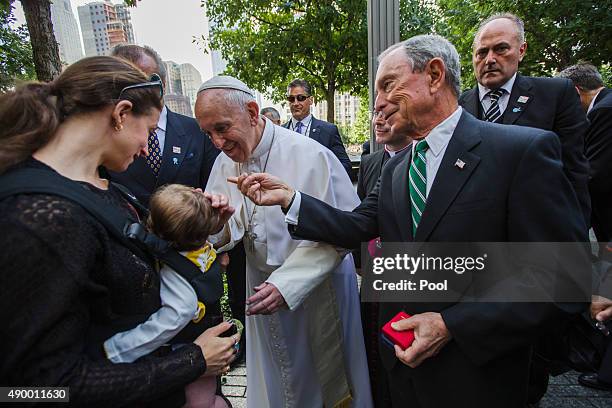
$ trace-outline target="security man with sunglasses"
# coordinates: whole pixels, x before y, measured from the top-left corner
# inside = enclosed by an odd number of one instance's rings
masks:
[[[352,180],[351,162],[342,143],[338,128],[334,124],[315,118],[310,111],[313,100],[311,92],[311,86],[305,79],[295,79],[288,85],[287,94],[287,100],[289,104],[292,117],[289,121],[283,125],[284,127],[311,138],[315,140],[332,151],[339,160]]]

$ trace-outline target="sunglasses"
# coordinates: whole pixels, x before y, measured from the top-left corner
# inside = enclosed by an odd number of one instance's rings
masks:
[[[159,87],[160,93],[160,98],[162,98],[164,93],[163,90],[163,84],[160,76],[155,73],[150,78],[148,82],[126,86],[121,90],[117,99],[121,99],[124,92],[133,89],[145,88],[150,87]]]
[[[308,96],[300,94],[300,95],[295,96],[291,95],[286,97],[287,101],[291,103],[294,103],[297,98],[297,101],[302,102],[311,96]]]

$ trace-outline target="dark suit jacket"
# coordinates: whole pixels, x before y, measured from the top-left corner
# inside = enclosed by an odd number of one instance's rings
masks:
[[[341,139],[337,126],[331,123],[325,121],[319,120],[312,116],[308,137],[312,138],[333,152],[352,179],[352,165]],[[282,126],[286,128],[291,128],[292,119]]]
[[[565,173],[573,186],[586,221],[590,223],[590,198],[588,192],[588,163],[584,154],[584,138],[587,127],[586,118],[575,88],[570,80],[562,78],[544,78],[528,77],[517,74],[510,97],[508,105],[503,115],[502,123],[533,127],[548,130],[555,132],[561,141],[562,149],[562,159]],[[479,101],[478,88],[476,87],[463,93],[459,100],[459,104],[470,113],[478,118],[482,118],[482,107]],[[521,96],[529,97],[525,103],[518,103]]]
[[[145,157],[140,157],[128,167],[126,171],[121,173],[109,172],[111,180],[124,185],[136,196],[141,203],[148,207],[150,196],[157,187],[167,184],[176,183],[204,189],[214,162],[220,151],[216,149],[210,140],[200,129],[195,119],[172,112],[168,108],[164,147],[160,171],[156,179],[151,168],[147,165]]]
[[[599,242],[607,242],[612,240],[612,89],[603,89],[596,98],[592,109],[588,114],[589,125],[585,139],[585,152],[590,165],[590,176],[589,187],[592,204],[592,224]]]
[[[389,158],[384,149],[379,150],[370,154],[362,156],[359,168],[357,184],[357,194],[362,201],[369,193],[373,191],[380,176],[383,168]],[[410,149],[409,147],[396,154],[399,155],[405,155]]]
[[[558,138],[552,132],[523,127],[498,125],[480,121],[464,111],[450,141],[427,199],[427,204],[415,236],[412,236],[408,176],[411,154],[391,159],[383,169],[378,186],[353,212],[343,212],[303,194],[299,214],[299,224],[289,229],[295,238],[324,241],[347,248],[352,248],[379,235],[383,242],[530,242],[585,241],[587,237],[585,224],[581,216],[576,198],[561,166],[561,148]],[[584,308],[585,304],[561,305],[557,307],[550,303],[380,303],[379,327],[402,309],[410,314],[440,311],[453,339],[436,355],[413,370],[399,362],[392,351],[381,345],[381,358],[396,389],[413,387],[421,406],[442,407],[519,407],[525,405],[530,344],[548,324],[554,321],[564,312],[575,312]],[[543,285],[547,284],[549,275],[559,272],[548,268]],[[455,164],[459,157],[465,164],[461,170]],[[517,277],[522,277],[523,271],[517,271]],[[397,381],[410,381],[403,385]]]

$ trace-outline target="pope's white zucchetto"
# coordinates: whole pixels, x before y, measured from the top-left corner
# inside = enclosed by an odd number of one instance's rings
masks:
[[[203,83],[198,90],[198,94],[199,93],[205,90],[212,89],[230,89],[239,90],[249,94],[250,96],[254,97],[254,93],[246,84],[239,80],[233,77],[229,76],[221,76],[215,76],[209,80]]]

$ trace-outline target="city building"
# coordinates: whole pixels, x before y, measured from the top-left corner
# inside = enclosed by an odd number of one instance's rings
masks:
[[[95,2],[78,7],[78,11],[86,56],[107,55],[115,45],[123,43],[134,43],[134,36],[129,11],[122,5],[114,5],[108,0],[105,1]]]
[[[127,42],[131,44],[135,44],[136,40],[132,24],[131,23],[131,18],[130,9],[126,4],[121,3],[119,4],[115,4],[115,10],[117,14],[117,18],[122,22],[125,33],[127,40]]]
[[[164,102],[168,107],[171,111],[188,116],[193,117],[193,113],[191,105],[188,97],[184,95],[170,94],[164,94]]]
[[[197,95],[197,91],[202,83],[201,76],[198,70],[192,65],[188,63],[178,64],[172,61],[163,61],[167,71],[165,83],[166,82],[164,101],[171,110],[184,115],[192,116]]]
[[[59,47],[60,59],[63,64],[70,64],[80,59],[84,56],[77,23],[73,13],[70,0],[54,0],[50,6],[54,34]]]
[[[190,106],[194,107],[197,96],[197,92],[199,88],[202,83],[202,79],[200,73],[193,65],[188,63],[183,63],[185,64],[180,64],[180,73],[182,90],[182,94],[188,97],[190,101]]]
[[[352,126],[356,120],[357,112],[359,108],[359,98],[346,93],[335,93],[335,125]],[[318,119],[327,120],[327,101],[318,101],[313,108],[313,113]]]

